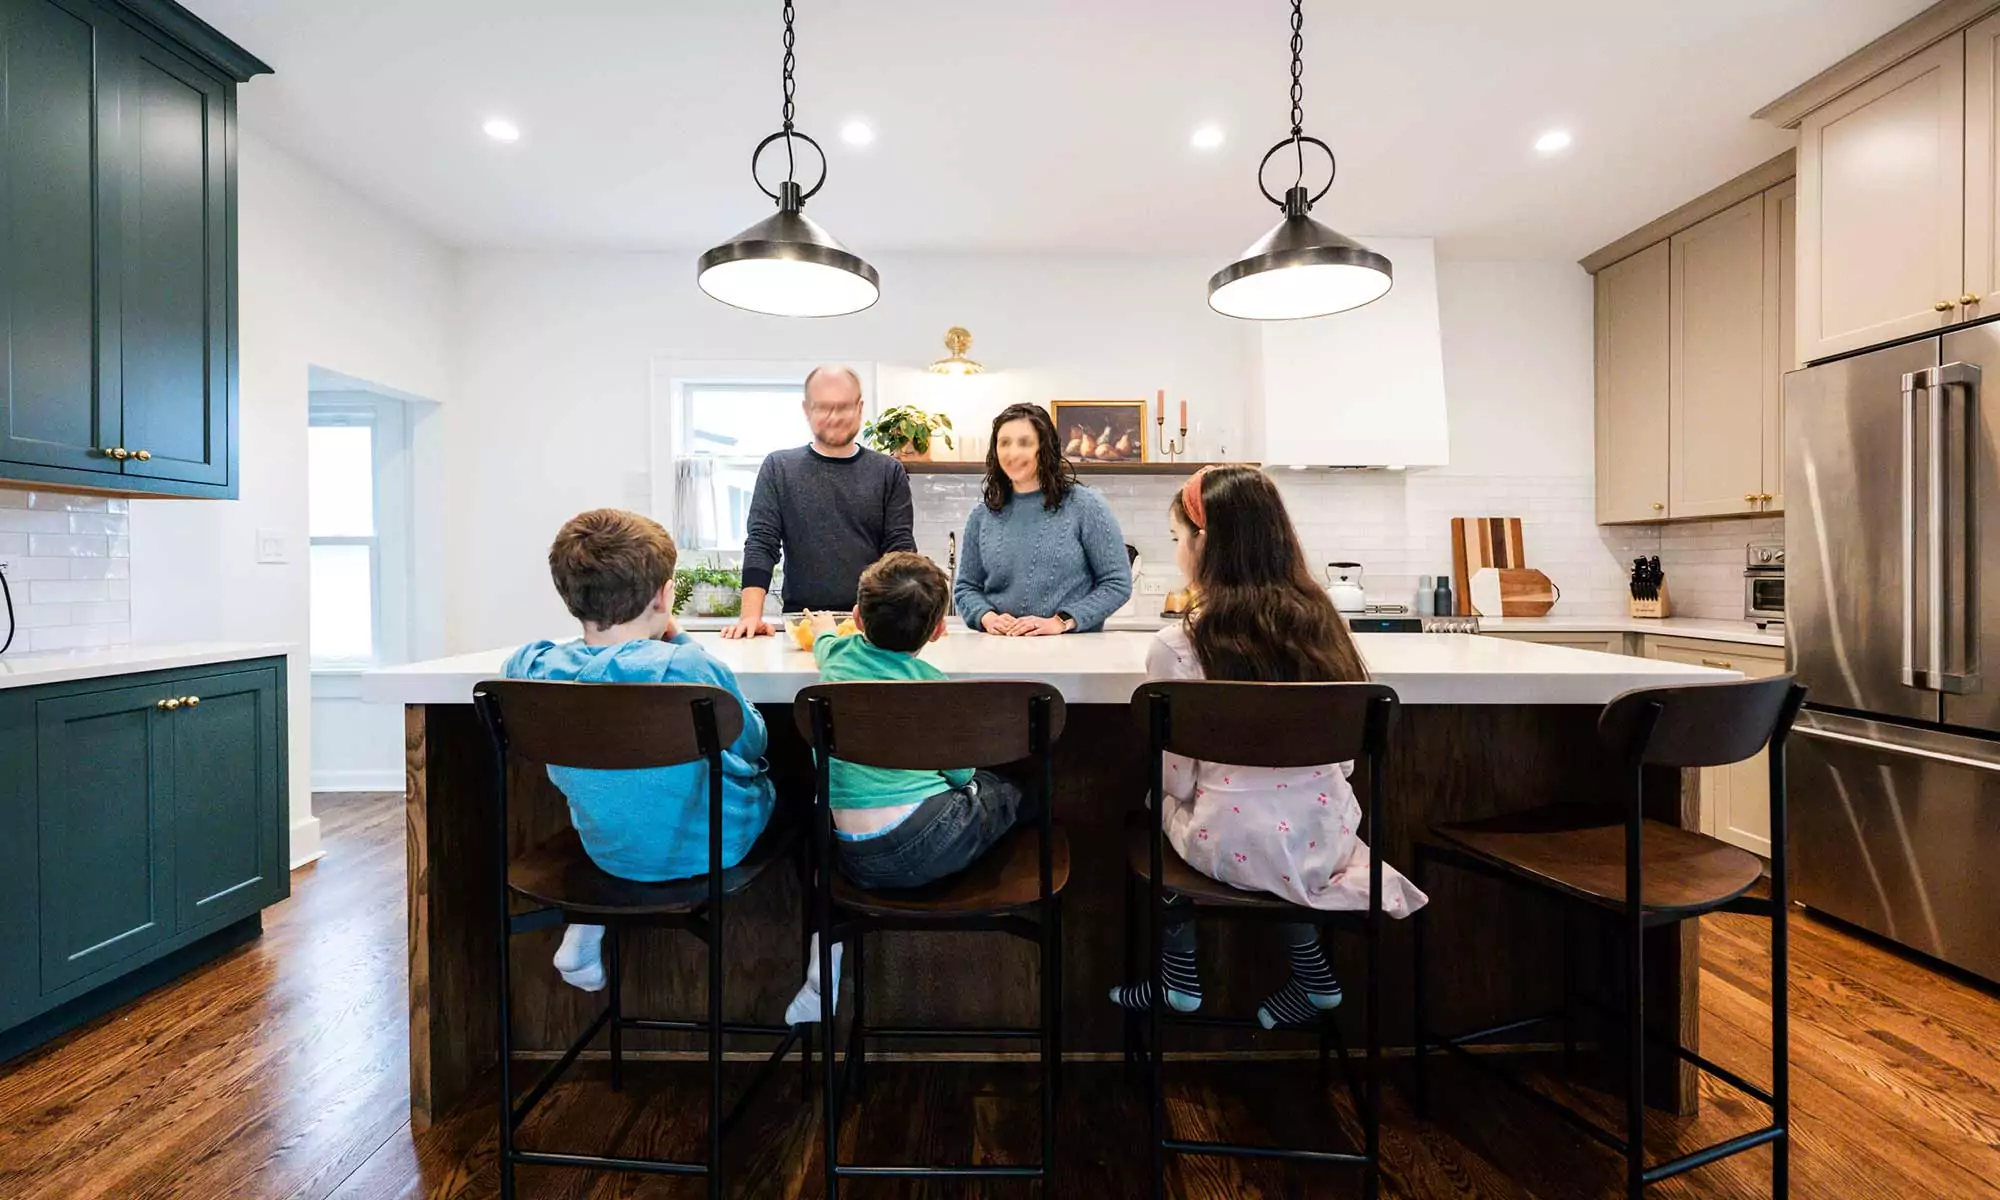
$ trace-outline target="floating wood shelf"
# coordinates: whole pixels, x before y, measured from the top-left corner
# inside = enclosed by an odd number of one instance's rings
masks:
[[[1218,463],[1181,461],[1175,462],[1103,463],[1073,463],[1078,475],[1188,475],[1205,466],[1222,465]],[[906,461],[904,465],[909,474],[982,474],[986,468],[984,462],[962,461]]]

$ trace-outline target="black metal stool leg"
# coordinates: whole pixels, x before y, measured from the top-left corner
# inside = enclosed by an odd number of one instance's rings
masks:
[[[830,920],[821,931],[819,950],[820,978],[822,1098],[823,1112],[823,1164],[825,1172],[825,1194],[828,1200],[835,1200],[838,1193],[837,1147],[841,1112],[839,1089],[836,1079],[834,1061],[836,1041],[834,1023],[838,981],[833,970],[831,952],[835,940]]]
[[[1041,1163],[1045,1181],[1054,1178],[1057,1066],[1060,1055],[1059,1038],[1059,1001],[1055,993],[1059,929],[1055,900],[1051,899],[1044,903],[1043,921],[1039,933],[1041,1005],[1039,1042],[1041,1085]],[[1044,1196],[1051,1190],[1044,1187]]]
[[[1773,1123],[1786,1131],[1773,1142],[1773,1200],[1784,1200],[1789,1194],[1789,1155],[1790,1143],[1789,1093],[1788,974],[1788,897],[1782,884],[1774,888],[1775,896],[1772,921],[1772,984],[1773,1066],[1772,1071]]]
[[[622,1090],[623,1082],[622,1059],[622,1036],[623,1032],[621,930],[618,924],[612,923],[606,926],[604,941],[605,956],[604,963],[609,977],[608,986],[611,1015],[608,1027],[611,1086],[614,1092]]]
[[[1064,1082],[1064,1069],[1063,1048],[1065,1044],[1065,1033],[1063,951],[1063,907],[1061,896],[1057,895],[1052,902],[1054,947],[1051,956],[1052,977],[1051,990],[1054,1006],[1054,1063],[1056,1096],[1061,1098]]]
[[[710,1084],[707,1181],[710,1200],[722,1200],[723,1192],[722,1148],[725,1111],[723,1104],[724,1025],[723,928],[722,912],[719,906],[713,906],[709,918],[708,1041]]]
[[[1425,934],[1429,915],[1427,905],[1410,916],[1413,951],[1413,1055],[1415,1107],[1420,1118],[1429,1119],[1428,1070],[1429,1045],[1426,970],[1425,959]],[[1411,877],[1414,887],[1428,895],[1426,878],[1429,857],[1420,841],[1413,849]]]
[[[1380,1184],[1380,1136],[1382,1101],[1382,1052],[1381,1013],[1382,1003],[1381,924],[1384,919],[1378,903],[1366,915],[1366,960],[1368,976],[1366,1003],[1367,1073],[1367,1106],[1363,1117],[1365,1128],[1364,1200],[1377,1200]]]
[[[852,991],[853,1013],[850,1023],[845,1065],[846,1077],[843,1087],[859,1099],[865,1090],[866,1046],[866,983],[865,932],[858,927],[849,939],[847,955],[852,961]]]
[[[1635,911],[1628,924],[1626,953],[1628,1090],[1626,1144],[1627,1200],[1641,1200],[1644,1194],[1645,1142],[1645,1022],[1643,998],[1644,974],[1643,918]]]
[[[1563,1063],[1565,1075],[1571,1077],[1575,1074],[1576,1039],[1575,1028],[1576,966],[1575,907],[1567,902],[1560,902],[1562,911],[1562,933],[1561,968],[1563,979]]]

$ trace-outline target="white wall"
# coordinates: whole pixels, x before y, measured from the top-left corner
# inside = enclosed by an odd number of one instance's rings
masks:
[[[1439,305],[1450,422],[1451,474],[1594,477],[1594,374],[1593,289],[1589,275],[1572,262],[1439,262]]]
[[[318,825],[310,810],[311,706],[307,660],[308,597],[305,465],[309,365],[315,364],[441,402],[449,398],[453,258],[448,251],[270,144],[246,133],[240,147],[239,255],[242,485],[238,502],[136,501],[131,505],[134,640],[266,640],[290,643],[290,729],[292,848],[295,862],[318,852]],[[290,554],[282,565],[255,562],[256,530],[281,531]]]

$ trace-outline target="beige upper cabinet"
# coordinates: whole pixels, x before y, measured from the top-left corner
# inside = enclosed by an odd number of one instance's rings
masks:
[[[1964,288],[1960,320],[2000,314],[2000,247],[2000,13],[1971,26],[1964,34],[1965,87]]]
[[[1797,350],[1804,359],[1814,359],[1926,331],[1964,319],[1959,310],[1965,274],[1966,37],[1956,34],[1897,64],[1806,115],[1801,123],[1797,173],[1799,210]]]
[[[1773,188],[1764,195],[1765,235],[1764,239],[1765,343],[1769,358],[1763,374],[1764,395],[1763,412],[1763,512],[1773,513],[1784,511],[1784,374],[1801,366],[1796,351],[1796,235],[1797,213],[1796,180],[1790,180]]]
[[[1668,497],[1667,455],[1669,391],[1669,242],[1661,241],[1599,271],[1596,276],[1596,471],[1597,519],[1604,523],[1655,520],[1665,516]]]
[[[1670,240],[1669,517],[1733,515],[1763,511],[1765,416],[1771,390],[1769,337],[1775,322],[1766,320],[1766,196],[1759,193],[1672,236]]]

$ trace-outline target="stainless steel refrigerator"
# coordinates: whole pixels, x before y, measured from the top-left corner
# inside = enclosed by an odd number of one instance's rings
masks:
[[[1786,376],[1786,634],[1789,662],[1810,693],[1788,758],[1794,896],[1805,904],[1990,979],[2000,980],[2000,577],[2000,352],[2000,325],[1985,323],[1817,364]]]

